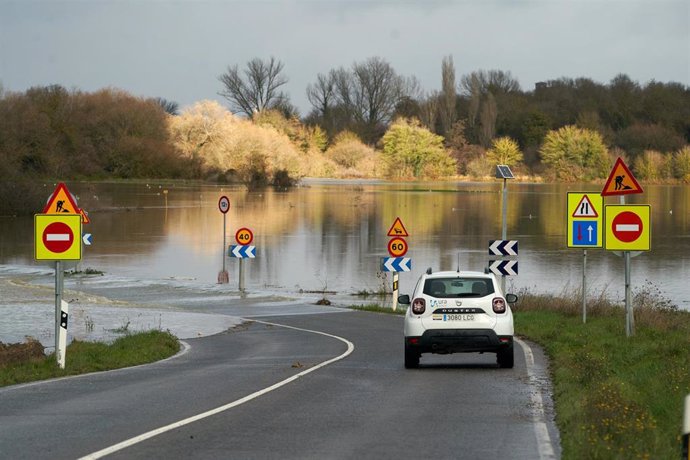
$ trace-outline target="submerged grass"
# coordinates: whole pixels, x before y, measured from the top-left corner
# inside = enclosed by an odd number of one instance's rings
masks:
[[[154,330],[127,335],[116,340],[111,344],[96,342],[73,341],[67,348],[65,369],[61,369],[57,366],[54,354],[17,363],[11,363],[0,367],[0,386],[4,386],[59,377],[120,368],[153,362],[173,355],[179,351],[179,343],[176,337],[166,331]]]

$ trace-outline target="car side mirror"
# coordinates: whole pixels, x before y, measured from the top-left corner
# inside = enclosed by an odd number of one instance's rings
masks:
[[[411,304],[409,295],[405,295],[407,294],[403,295],[400,295],[398,298],[398,303],[400,304],[407,305]]]
[[[509,304],[513,304],[517,302],[518,300],[518,296],[514,294],[506,294],[505,298],[506,300]]]

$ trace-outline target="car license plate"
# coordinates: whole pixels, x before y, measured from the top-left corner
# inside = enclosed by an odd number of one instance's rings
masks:
[[[445,315],[444,316],[444,321],[474,321],[474,314],[447,314]]]

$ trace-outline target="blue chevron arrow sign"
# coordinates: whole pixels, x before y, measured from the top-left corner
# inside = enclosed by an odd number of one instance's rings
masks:
[[[228,252],[228,256],[238,258],[255,258],[256,256],[255,252],[256,248],[255,246],[243,245],[230,245]]]
[[[489,255],[506,256],[518,256],[518,240],[489,240]]]
[[[496,261],[492,260],[488,262],[490,271],[496,275],[513,276],[518,276],[518,260],[500,260]]]
[[[411,258],[407,257],[383,257],[382,260],[382,271],[387,272],[407,272],[411,271]]]

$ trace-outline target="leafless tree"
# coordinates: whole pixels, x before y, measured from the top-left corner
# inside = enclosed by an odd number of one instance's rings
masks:
[[[331,70],[327,75],[319,73],[317,76],[317,81],[313,84],[308,84],[306,90],[307,98],[314,109],[323,116],[325,117],[329,111],[332,109],[336,102],[336,70]]]
[[[265,109],[283,105],[287,97],[284,93],[279,92],[279,88],[287,83],[288,79],[282,73],[285,64],[271,56],[268,62],[255,58],[248,62],[246,68],[241,72],[237,65],[229,66],[226,73],[222,74],[219,79],[224,88],[219,94],[229,100],[233,113],[242,113],[250,117],[255,113]]]
[[[440,98],[440,118],[442,133],[445,137],[450,131],[452,126],[456,119],[456,94],[455,71],[452,56],[443,57],[442,64],[442,88]]]
[[[481,128],[479,132],[479,140],[481,145],[485,147],[489,146],[495,135],[497,115],[498,113],[495,98],[491,92],[489,91],[482,106],[480,118]]]
[[[377,136],[384,126],[390,122],[399,103],[407,96],[406,92],[413,90],[416,80],[408,80],[398,75],[389,63],[378,57],[372,57],[361,63],[354,63],[350,72],[341,68],[336,71],[336,92],[339,104],[343,105],[356,123],[360,126],[362,137],[369,142],[374,142]]]
[[[317,80],[314,84],[308,84],[306,91],[307,98],[313,108],[311,115],[321,126],[331,139],[336,133],[336,113],[337,99],[336,95],[337,75],[337,71],[332,69],[328,74],[324,74],[318,73]]]
[[[440,95],[436,91],[423,98],[420,104],[420,111],[419,115],[420,121],[425,127],[431,131],[434,131],[439,111],[439,107]]]
[[[170,101],[161,97],[157,97],[152,100],[156,103],[167,113],[171,115],[179,115],[179,104],[174,101]]]

